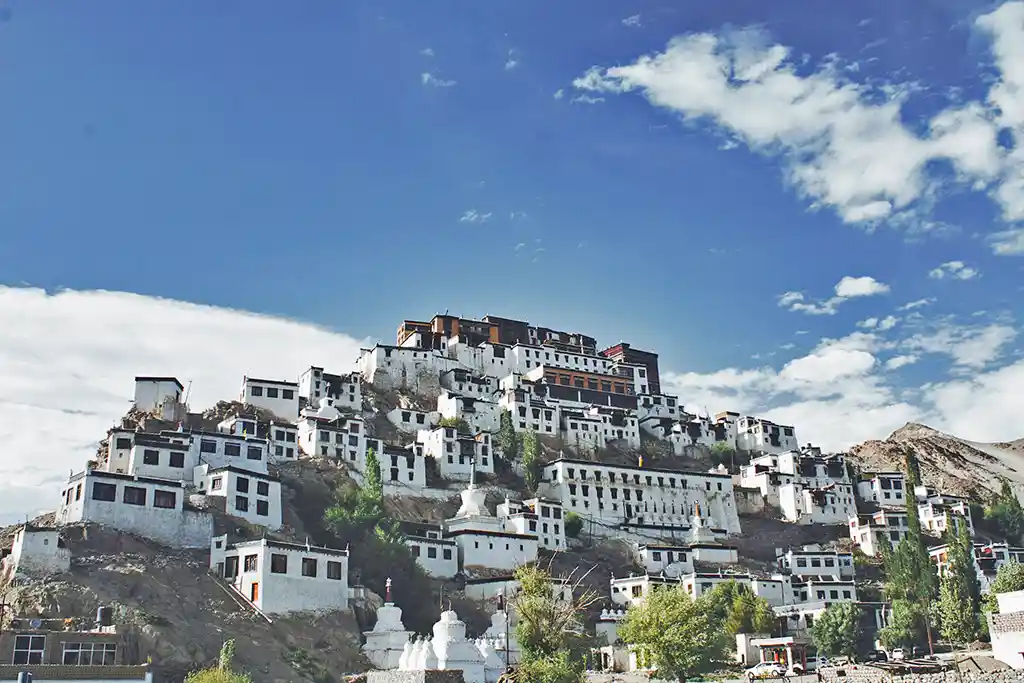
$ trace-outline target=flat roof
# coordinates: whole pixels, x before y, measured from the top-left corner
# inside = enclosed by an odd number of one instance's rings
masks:
[[[88,477],[94,477],[102,479],[110,479],[127,482],[133,482],[146,483],[171,487],[180,488],[184,488],[184,482],[180,480],[172,480],[126,474],[113,473],[100,470],[87,470],[73,475],[69,478],[68,483]]]
[[[299,551],[314,552],[323,554],[348,557],[348,550],[342,550],[316,546],[273,540],[264,538],[252,541],[245,541],[228,544],[227,550],[239,548],[247,548],[266,545],[268,547]]]
[[[283,386],[298,387],[298,383],[294,382],[250,377],[245,377],[245,382],[254,382],[264,384],[274,384]]]
[[[184,388],[180,381],[176,377],[164,376],[135,376],[135,382],[173,382],[180,389]]]
[[[568,458],[558,458],[546,464],[545,469],[554,465],[561,463],[576,465],[601,467],[631,470],[638,472],[653,472],[666,474],[700,476],[732,480],[730,474],[718,474],[711,472],[700,472],[688,470],[674,470],[659,468],[635,466]]]

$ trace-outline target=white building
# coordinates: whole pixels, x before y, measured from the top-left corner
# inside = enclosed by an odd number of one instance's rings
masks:
[[[390,487],[398,487],[418,491],[426,487],[426,469],[423,448],[419,443],[408,447],[399,447],[390,445],[374,439],[367,439],[367,449],[373,449],[380,465],[382,478],[386,490]]]
[[[451,394],[462,396],[489,399],[498,391],[498,377],[478,375],[462,368],[455,368],[440,373],[440,385]]]
[[[849,529],[850,537],[867,556],[876,556],[881,550],[883,544],[887,542],[894,547],[909,531],[908,520],[905,509],[897,508],[883,508],[873,513],[853,515],[849,520]]]
[[[498,403],[489,396],[485,397],[452,393],[448,390],[442,390],[437,400],[437,414],[444,419],[463,419],[473,432],[486,431],[495,433],[499,429],[501,408]]]
[[[271,411],[274,415],[286,419],[295,419],[299,413],[299,385],[295,382],[253,378],[245,376],[243,380],[239,400],[244,404],[256,406]]]
[[[313,415],[305,414],[297,424],[298,442],[300,447],[305,454],[314,456],[334,458],[345,462],[361,473],[365,466],[366,442],[365,425],[362,418],[337,416],[332,418],[324,417],[329,412],[323,407]]]
[[[211,539],[210,567],[239,593],[264,613],[277,614],[308,611],[328,612],[349,610],[348,551],[264,539],[252,541],[229,544],[225,535]]]
[[[300,375],[298,385],[299,396],[305,397],[309,405],[319,406],[321,399],[325,397],[332,399],[332,404],[340,409],[358,412],[362,410],[362,376],[356,372],[343,375],[338,375],[324,372],[322,367],[312,366]]]
[[[224,498],[226,514],[243,519],[251,523],[275,530],[282,528],[281,484],[277,477],[231,466],[215,468],[205,464],[196,467],[194,476],[199,492],[207,496]]]
[[[133,404],[139,410],[149,412],[161,412],[167,402],[178,404],[183,403],[182,396],[184,388],[178,379],[173,377],[137,376],[135,380],[135,386]]]
[[[440,531],[436,532],[428,532],[424,535],[406,535],[405,543],[418,564],[431,576],[439,578],[453,578],[459,571],[458,545],[454,540],[441,538]]]
[[[855,572],[852,553],[847,553],[827,549],[817,544],[804,545],[798,549],[790,549],[785,552],[781,549],[776,549],[777,565],[780,571],[800,576],[838,576],[848,578],[853,578]]]
[[[417,442],[422,444],[424,456],[435,458],[442,477],[459,480],[469,480],[471,470],[474,466],[478,473],[494,474],[493,454],[490,434],[483,432],[475,434],[458,433],[455,427],[438,427],[434,429],[418,431]]]
[[[1016,669],[1024,669],[1024,590],[997,594],[998,613],[987,613],[993,657]]]
[[[57,530],[37,527],[26,523],[17,530],[10,552],[0,563],[0,579],[6,582],[26,577],[43,577],[67,572],[70,568],[71,554]]]
[[[165,437],[140,432],[135,434],[132,447],[129,453],[127,474],[178,481],[191,482],[191,468],[195,463],[195,456],[187,434],[177,432],[175,437]]]
[[[844,483],[830,483],[824,486],[812,487],[805,484],[801,481],[784,484],[779,487],[779,500],[784,519],[789,522],[806,525],[815,524],[846,524],[851,516],[856,514],[857,508],[852,486]]]
[[[271,421],[267,429],[270,451],[270,461],[275,462],[287,462],[295,459],[299,456],[298,437],[298,427],[292,422],[276,419]]]
[[[693,555],[688,545],[638,545],[635,552],[638,560],[648,574],[661,575],[672,578],[676,578],[693,572]]]
[[[561,420],[560,405],[556,402],[544,400],[523,389],[507,389],[501,393],[498,401],[499,409],[509,411],[515,431],[520,432],[531,430],[538,434],[553,436],[561,433]]]
[[[999,567],[1008,562],[1024,562],[1024,548],[1011,546],[1005,543],[973,543],[974,561],[974,567],[982,593],[987,592],[996,576]],[[938,573],[940,577],[944,575],[948,567],[948,544],[942,544],[928,548],[932,561],[936,564]]]
[[[737,425],[737,449],[746,451],[770,453],[780,453],[797,449],[799,445],[793,426],[782,425],[757,417],[744,416],[739,418]]]
[[[857,483],[856,496],[862,500],[876,503],[881,506],[902,506],[906,505],[905,490],[905,478],[902,472],[876,472],[862,474]]]
[[[364,381],[371,383],[377,387],[386,389],[403,387],[415,390],[425,383],[436,385],[439,373],[462,366],[460,361],[449,357],[440,351],[398,346],[378,345],[370,349],[362,349],[358,363],[359,371]]]
[[[941,536],[950,527],[955,516],[966,520],[970,534],[974,535],[974,526],[969,501],[963,498],[941,495],[931,495],[925,500],[917,502],[922,529],[933,536]]]
[[[62,491],[61,503],[56,515],[57,524],[90,522],[149,538],[170,547],[185,548],[199,548],[207,546],[214,530],[211,514],[186,507],[184,483],[165,480],[88,470],[72,476]]]
[[[413,434],[424,429],[432,429],[438,422],[441,416],[439,412],[418,410],[410,407],[396,407],[386,414],[387,419],[400,431]]]
[[[696,507],[703,512],[717,536],[741,532],[734,496],[732,478],[727,473],[679,471],[598,463],[592,461],[561,458],[545,465],[538,494],[561,502],[565,510],[575,512],[586,520],[593,520],[592,532],[601,535],[615,535],[624,530],[656,531],[662,536],[666,530],[685,532],[691,529],[691,517]]]
[[[497,516],[503,520],[505,530],[516,534],[537,536],[540,547],[552,550],[565,550],[567,546],[561,505],[553,500],[534,498],[520,502],[507,500],[497,506]]]
[[[486,492],[475,487],[475,476],[471,476],[470,484],[461,494],[463,503],[456,515],[445,523],[444,537],[455,541],[459,548],[459,565],[461,570],[473,567],[512,570],[537,560],[538,536],[505,531],[504,521],[488,512],[485,502]]]
[[[649,394],[640,392],[636,414],[639,419],[652,418],[675,420],[679,419],[683,412],[677,396],[662,394]]]

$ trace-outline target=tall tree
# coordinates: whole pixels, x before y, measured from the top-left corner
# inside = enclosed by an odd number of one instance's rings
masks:
[[[971,601],[963,581],[951,573],[942,578],[938,605],[938,609],[941,616],[941,633],[946,640],[953,643],[960,644],[973,642],[976,637],[978,625],[976,613],[971,606]]]
[[[497,441],[502,451],[503,457],[506,462],[510,463],[518,460],[519,448],[519,438],[514,428],[513,419],[511,412],[507,410],[503,410],[500,415],[499,422],[499,429]]]
[[[862,636],[859,607],[854,602],[841,602],[829,605],[823,613],[815,619],[812,629],[812,638],[819,651],[829,655],[841,655],[853,657],[857,654]]]
[[[364,485],[364,490],[368,498],[379,501],[383,501],[383,480],[379,461],[374,450],[375,449],[369,448],[366,453],[365,460]]]
[[[523,436],[521,444],[521,453],[525,484],[530,492],[536,492],[539,479],[539,464],[538,453],[539,447],[536,433],[532,429],[528,429]]]
[[[682,584],[669,587],[659,587],[652,589],[643,602],[630,607],[620,624],[618,634],[623,641],[650,658],[656,669],[659,678],[685,681],[687,677],[716,669],[726,656],[727,649],[720,618],[712,601],[702,596],[696,600],[690,597]]]
[[[1006,478],[1002,478],[1000,493],[996,494],[985,511],[986,518],[994,520],[1008,540],[1014,543],[1019,543],[1024,535],[1024,510],[1010,483]]]
[[[222,646],[217,665],[206,669],[190,672],[185,679],[185,683],[251,683],[252,679],[248,674],[233,671],[233,662],[235,649],[233,640],[227,640]]]
[[[735,635],[742,633],[771,633],[775,620],[774,610],[765,599],[754,594],[748,586],[734,581],[728,581],[716,585],[713,590],[701,596],[701,599],[711,613],[712,618],[721,626],[721,631],[725,639],[724,647],[730,651],[735,648]]]
[[[890,648],[913,645],[921,642],[927,633],[927,614],[924,605],[919,602],[913,602],[903,599],[892,600],[887,626],[879,632],[879,639],[886,647]]]

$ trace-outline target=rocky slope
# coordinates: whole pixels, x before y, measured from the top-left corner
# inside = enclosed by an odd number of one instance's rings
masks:
[[[1004,477],[1019,488],[1024,488],[1024,439],[1006,443],[991,444],[967,441],[917,423],[909,423],[894,432],[884,441],[871,440],[850,449],[851,460],[859,465],[863,471],[902,471],[906,454],[911,451],[917,455],[924,483],[947,493],[983,500],[987,500],[1001,486],[1000,479]]]

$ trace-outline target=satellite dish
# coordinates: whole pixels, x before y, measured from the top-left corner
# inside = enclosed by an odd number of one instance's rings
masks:
[[[29,623],[31,628],[35,629],[39,629],[42,625],[42,621],[39,619],[32,619]]]

